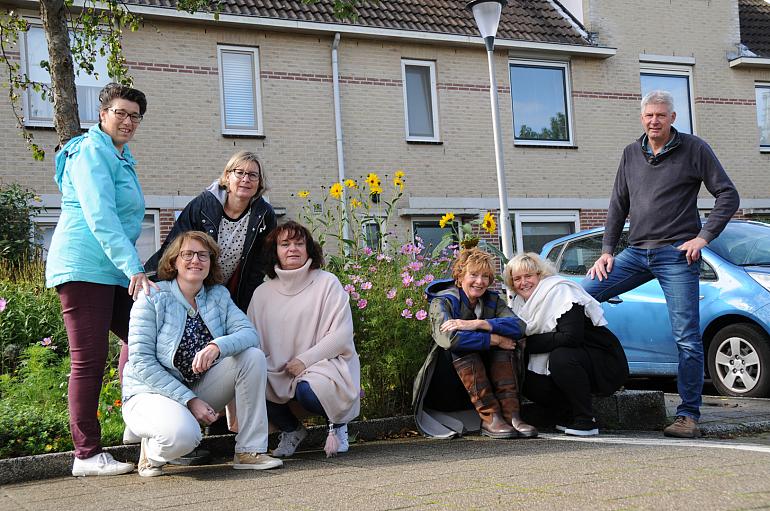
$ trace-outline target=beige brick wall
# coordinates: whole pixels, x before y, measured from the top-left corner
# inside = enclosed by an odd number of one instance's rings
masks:
[[[293,194],[300,189],[310,189],[319,201],[320,187],[336,181],[337,171],[331,76],[331,36],[274,32],[234,26],[192,25],[155,20],[137,33],[127,33],[124,46],[136,86],[148,94],[148,113],[132,145],[145,194],[194,196],[217,177],[231,153],[245,148],[260,153],[272,185],[270,199],[275,205],[287,208],[287,217],[296,217],[301,203]],[[605,60],[574,56],[570,63],[575,148],[522,147],[513,145],[507,50],[497,50],[496,61],[507,180],[510,197],[604,198],[609,195],[621,149],[641,133],[639,121],[639,53],[694,56],[695,113],[698,134],[711,143],[745,198],[770,199],[770,154],[758,153],[754,85],[755,80],[770,81],[770,70],[729,69],[726,56],[738,43],[737,10],[734,0],[650,0],[642,8],[634,0],[592,0],[584,2],[588,29],[598,33],[601,44],[618,48],[617,55]],[[339,50],[346,175],[356,178],[378,171],[387,192],[395,169],[407,171],[407,195],[427,197],[495,198],[497,190],[484,49],[343,37]],[[221,136],[217,44],[258,46],[260,54],[264,139]],[[401,58],[436,61],[441,145],[409,144],[405,142]],[[40,193],[57,193],[52,180],[54,132],[36,129],[35,135],[49,153],[45,163],[33,162],[16,131],[6,101],[0,109],[0,180],[20,182]],[[582,226],[600,224],[600,213],[585,211]],[[399,219],[395,228],[404,233],[409,219]]]

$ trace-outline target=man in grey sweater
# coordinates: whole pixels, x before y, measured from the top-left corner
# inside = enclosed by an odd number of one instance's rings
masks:
[[[624,149],[610,201],[603,240],[602,254],[590,269],[583,283],[584,288],[600,302],[630,290],[654,278],[658,279],[665,296],[679,356],[677,385],[681,400],[674,423],[663,429],[666,436],[693,438],[701,435],[698,426],[704,371],[704,351],[699,326],[699,261],[701,249],[718,236],[739,206],[739,197],[736,189],[708,144],[696,136],[680,133],[672,125],[676,118],[672,95],[665,91],[652,91],[641,100],[641,120],[645,135]],[[701,225],[697,202],[701,183],[717,199],[705,225]],[[629,246],[614,258],[613,254],[628,216],[630,216]]]

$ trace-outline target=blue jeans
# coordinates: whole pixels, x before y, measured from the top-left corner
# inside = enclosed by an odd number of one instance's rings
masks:
[[[682,242],[678,242],[674,244],[652,249],[628,247],[615,258],[613,267],[606,280],[601,281],[587,277],[582,282],[583,288],[598,301],[602,302],[635,288],[657,277],[665,296],[674,338],[677,344],[679,357],[677,386],[681,401],[676,414],[699,419],[704,375],[704,351],[699,329],[699,261],[688,265],[684,251],[676,249]]]
[[[287,403],[282,404],[266,401],[268,420],[279,429],[284,432],[290,432],[295,431],[299,428],[300,424]],[[297,383],[295,390],[295,395],[294,399],[308,412],[312,414],[322,416],[328,420],[328,417],[316,395],[308,382],[302,380]],[[334,424],[335,429],[345,424]]]

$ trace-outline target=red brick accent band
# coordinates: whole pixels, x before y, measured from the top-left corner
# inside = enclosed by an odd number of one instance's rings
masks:
[[[756,106],[756,100],[754,99],[723,98],[707,97],[695,97],[695,104],[730,104],[750,106]]]

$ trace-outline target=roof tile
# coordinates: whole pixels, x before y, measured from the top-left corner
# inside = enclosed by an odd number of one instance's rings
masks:
[[[770,3],[764,0],[739,0],[739,10],[741,33],[741,42],[757,55],[770,58]]]

